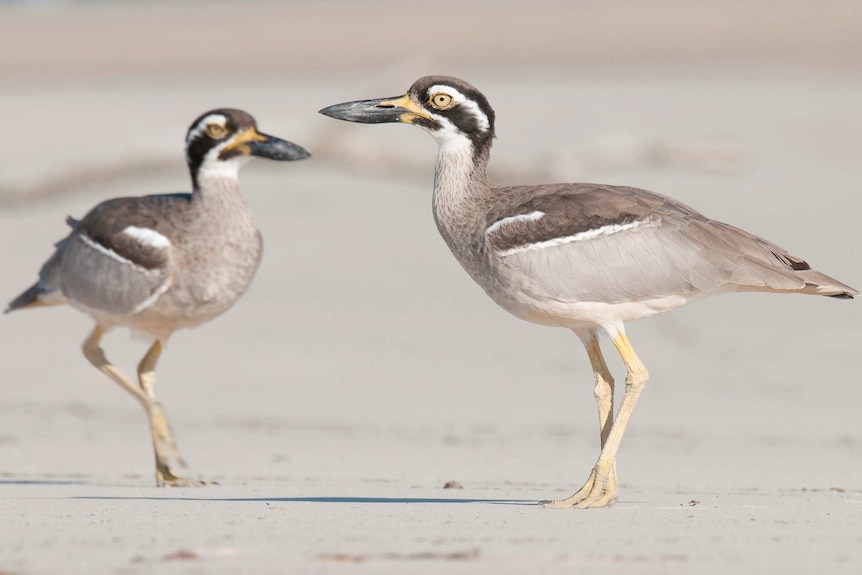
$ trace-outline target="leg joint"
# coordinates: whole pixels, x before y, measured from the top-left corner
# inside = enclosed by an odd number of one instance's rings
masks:
[[[104,352],[98,344],[88,339],[82,346],[83,353],[90,363],[96,366],[102,365],[106,363],[106,359]]]
[[[614,383],[612,377],[609,381],[597,374],[595,385],[593,390],[595,399],[598,401],[609,399],[613,397],[613,387]]]
[[[642,366],[632,366],[627,376],[626,383],[626,388],[642,389],[649,382],[649,374],[646,368]]]

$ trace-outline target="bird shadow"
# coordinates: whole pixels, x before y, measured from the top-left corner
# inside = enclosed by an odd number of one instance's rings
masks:
[[[474,504],[532,506],[538,505],[536,500],[481,499],[477,498],[420,498],[331,496],[252,498],[163,497],[146,497],[92,496],[78,496],[71,499],[90,500],[137,500],[170,501],[232,502],[299,503],[356,504]]]
[[[83,485],[87,483],[82,480],[36,480],[14,479],[0,479],[0,485],[8,485],[29,486],[36,485],[55,486],[68,485]]]

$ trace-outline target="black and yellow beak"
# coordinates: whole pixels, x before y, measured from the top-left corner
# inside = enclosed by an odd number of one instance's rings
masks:
[[[410,124],[420,118],[427,120],[431,119],[427,112],[408,95],[398,97],[356,101],[343,103],[330,106],[319,111],[319,113],[333,118],[352,122],[372,124],[381,123],[391,123],[398,122]]]
[[[293,161],[305,159],[311,156],[310,152],[297,144],[258,132],[255,128],[251,127],[235,136],[229,144],[222,149],[220,155],[222,159],[240,154],[265,158],[278,161]]]

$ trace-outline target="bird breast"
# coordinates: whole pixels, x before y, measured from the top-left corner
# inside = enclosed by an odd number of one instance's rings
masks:
[[[205,235],[192,235],[199,240],[186,245],[182,253],[178,255],[171,275],[174,280],[170,300],[175,300],[188,318],[205,321],[222,313],[232,306],[247,289],[259,265],[262,252],[262,243],[260,235],[249,220],[245,225],[232,225],[214,230]]]

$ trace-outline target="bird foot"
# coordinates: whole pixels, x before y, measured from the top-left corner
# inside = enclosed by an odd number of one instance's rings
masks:
[[[204,487],[209,485],[213,485],[213,483],[181,477],[175,477],[168,479],[162,479],[157,477],[157,487]]]
[[[559,509],[577,508],[582,509],[607,507],[617,500],[619,490],[614,469],[611,465],[611,470],[603,473],[597,467],[593,469],[587,481],[576,493],[569,497],[561,500],[547,500],[539,502],[544,508]]]
[[[190,479],[176,475],[168,466],[157,462],[156,479],[156,483],[158,487],[201,487],[214,484],[212,483],[199,480]]]

